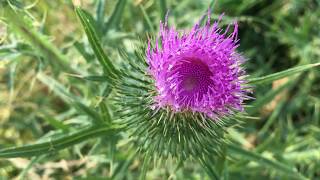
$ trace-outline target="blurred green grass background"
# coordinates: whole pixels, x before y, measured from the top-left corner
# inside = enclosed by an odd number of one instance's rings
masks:
[[[101,70],[88,43],[80,23],[74,11],[72,2],[68,0],[45,1],[29,0],[21,1],[13,0],[1,1],[0,9],[0,148],[2,148],[39,142],[71,132],[91,121],[87,111],[72,102],[76,99],[94,109],[98,109],[98,105],[103,99],[103,94],[108,90],[108,85],[98,79],[91,81],[81,75],[101,74]],[[213,7],[213,18],[217,18],[222,12],[226,13],[221,24],[226,25],[236,19],[239,23],[240,50],[248,60],[245,66],[252,78],[281,71],[299,65],[320,62],[320,0],[224,0],[212,1],[176,0],[168,1],[146,0],[82,0],[81,7],[91,14],[96,29],[105,51],[113,61],[119,60],[118,47],[132,53],[137,46],[147,42],[147,36],[157,33],[161,21],[169,8],[169,24],[182,29],[188,29],[205,14],[209,6]],[[264,157],[281,163],[290,168],[294,168],[307,179],[320,179],[320,72],[318,67],[305,72],[280,79],[268,84],[255,85],[253,97],[257,98],[247,105],[248,117],[244,118],[242,127],[230,132],[231,139],[252,154],[247,156],[254,158]],[[140,158],[134,156],[125,138],[114,137],[110,140],[94,139],[84,142],[56,153],[29,158],[0,159],[0,179],[86,179],[107,177],[111,179],[137,179],[142,163]],[[225,179],[293,179],[285,173],[280,173],[274,168],[269,168],[239,156],[228,156],[224,165]],[[210,179],[200,166],[187,161],[182,169],[169,160],[165,165],[149,169],[146,179]],[[8,4],[20,8],[31,21],[26,25],[20,23],[23,16],[9,17],[7,12]],[[27,26],[32,25],[39,40],[31,38],[18,27],[32,28]],[[62,53],[51,53],[58,48]],[[38,40],[44,44],[37,44]]]

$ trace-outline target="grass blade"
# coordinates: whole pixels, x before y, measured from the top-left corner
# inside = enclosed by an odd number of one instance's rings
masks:
[[[37,79],[38,79],[44,84],[50,88],[50,90],[51,90],[65,102],[68,103],[72,101],[80,101],[82,100],[78,97],[70,93],[66,87],[65,87],[60,83],[54,79],[42,73],[38,73],[37,75]]]
[[[210,178],[210,179],[219,180],[219,176],[215,169],[214,170],[214,166],[202,158],[200,158],[199,161],[202,167],[207,173]]]
[[[64,131],[68,131],[70,128],[69,126],[60,121],[56,119],[52,116],[47,113],[43,112],[40,116],[41,117],[46,121],[53,127],[56,129],[60,129]]]
[[[100,35],[102,32],[104,22],[105,8],[105,0],[99,0],[97,4],[96,15],[97,29],[101,30],[100,31]]]
[[[153,25],[149,16],[142,5],[140,3],[139,7],[142,12],[145,19],[148,25],[148,29],[149,28],[151,32],[155,32]]]
[[[166,0],[161,0],[159,1],[160,5],[160,14],[162,22],[166,21],[165,20],[165,18],[167,11],[167,7]]]
[[[43,83],[53,90],[54,93],[58,95],[61,99],[62,100],[67,103],[71,106],[75,108],[80,112],[81,112],[89,117],[91,117],[93,123],[98,124],[104,123],[103,122],[103,121],[98,113],[91,108],[86,105],[83,99],[79,98],[79,97],[72,94],[67,90],[64,86],[54,79],[50,77],[45,75],[46,74],[39,73],[38,75],[38,79]]]
[[[277,172],[294,177],[298,177],[301,179],[306,179],[305,177],[294,169],[289,167],[286,165],[276,161],[268,159],[256,153],[252,152],[246,150],[236,146],[236,145],[229,144],[228,146],[228,150],[230,155],[235,155],[242,158],[255,162],[262,166],[269,168],[276,171]]]
[[[71,77],[73,77],[89,81],[96,82],[107,82],[111,80],[106,76],[102,75],[95,75],[81,76],[70,74]]]
[[[133,153],[131,152],[129,153],[128,153],[127,157],[122,161],[124,162],[120,162],[118,166],[116,166],[114,171],[112,173],[111,179],[125,179],[125,178],[128,173],[130,166],[136,157],[137,155],[137,153],[133,152]]]
[[[103,33],[106,34],[107,34],[107,33],[110,29],[114,28],[118,25],[120,24],[120,20],[127,0],[118,0],[118,1],[114,10],[112,13],[112,14],[107,22],[104,27]]]
[[[258,112],[264,106],[270,102],[280,93],[287,89],[289,89],[296,83],[296,79],[292,79],[292,80],[286,83],[275,89],[272,89],[267,93],[263,96],[259,98],[251,104],[250,108],[247,109],[248,114],[253,114]]]
[[[93,123],[97,124],[101,124],[103,123],[103,119],[101,118],[100,114],[96,112],[96,111],[91,108],[87,106],[82,103],[78,102],[73,102],[72,105],[78,110],[82,112],[90,117],[91,117]]]
[[[269,83],[275,80],[290,76],[291,76],[297,73],[300,73],[315,67],[320,66],[320,63],[313,63],[315,64],[311,64],[303,65],[295,67],[279,72],[268,75],[261,77],[260,77],[249,79],[249,84],[256,84]]]
[[[306,162],[315,161],[319,162],[320,160],[320,147],[318,148],[314,148],[312,149],[310,148],[304,151],[299,152],[291,152],[284,154],[284,158],[298,164],[302,162]]]
[[[50,62],[53,66],[57,66],[68,72],[77,72],[77,71],[71,68],[68,64],[68,58],[55,46],[42,34],[35,30],[35,29],[31,24],[30,20],[28,19],[24,13],[18,10],[15,11],[9,7],[4,7],[5,20],[8,21],[8,25],[9,23],[11,29],[19,35],[21,36],[29,42],[34,48],[34,50],[38,51],[44,58]]]
[[[94,59],[94,55],[87,52],[85,48],[85,45],[84,44],[77,41],[75,41],[74,46],[77,50],[88,63],[91,63]]]

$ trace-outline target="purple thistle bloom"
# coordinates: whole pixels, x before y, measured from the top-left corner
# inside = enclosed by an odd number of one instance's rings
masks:
[[[165,23],[160,23],[160,31],[156,39],[155,46],[151,48],[150,40],[146,54],[149,66],[149,71],[155,81],[155,85],[157,90],[157,95],[154,99],[155,103],[153,107],[158,108],[168,107],[176,112],[185,112],[187,111],[203,113],[215,120],[224,115],[232,114],[233,111],[243,111],[242,102],[246,99],[246,95],[249,91],[246,86],[246,82],[244,78],[245,72],[241,66],[245,59],[235,50],[239,46],[237,37],[238,31],[238,26],[236,21],[233,26],[233,32],[229,33],[230,24],[224,32],[218,26],[222,16],[211,26],[210,23],[210,12],[208,12],[208,19],[206,25],[200,27],[199,23],[194,25],[190,32],[180,32],[167,26],[167,19]]]

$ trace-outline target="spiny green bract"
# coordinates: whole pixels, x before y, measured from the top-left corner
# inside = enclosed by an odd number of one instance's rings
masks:
[[[132,56],[121,50],[122,59],[124,59],[120,77],[117,82],[113,93],[112,100],[119,110],[115,113],[117,117],[117,122],[125,125],[137,146],[139,151],[146,156],[152,156],[158,159],[165,159],[173,157],[179,160],[183,160],[190,157],[199,160],[201,163],[205,159],[218,157],[221,151],[221,147],[226,143],[226,139],[224,135],[226,127],[240,123],[231,117],[223,117],[218,121],[214,121],[201,113],[179,112],[174,112],[168,108],[164,109],[153,109],[152,106],[156,92],[153,79],[147,72],[148,67],[144,58],[143,52],[142,48]]]

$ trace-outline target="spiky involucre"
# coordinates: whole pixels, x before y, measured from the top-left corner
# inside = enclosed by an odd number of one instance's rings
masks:
[[[241,110],[244,92],[241,77],[244,73],[241,68],[241,56],[235,52],[237,31],[237,24],[232,35],[222,34],[217,22],[211,27],[208,22],[204,27],[194,26],[190,33],[181,35],[173,29],[167,29],[166,25],[161,24],[161,30],[157,41],[161,41],[163,46],[159,47],[160,42],[156,43],[153,50],[150,45],[147,49],[147,61],[145,57],[145,49],[131,54],[121,51],[122,58],[129,61],[124,61],[121,72],[121,79],[119,79],[115,88],[113,99],[115,105],[119,106],[117,114],[119,122],[125,124],[139,149],[144,154],[146,158],[151,156],[160,159],[170,157],[174,157],[181,160],[191,157],[197,160],[207,168],[212,168],[209,162],[214,162],[226,140],[224,136],[225,128],[239,123],[235,117],[237,113],[232,116],[225,115],[236,109]],[[199,80],[198,89],[193,89],[199,95],[195,96],[187,92],[180,92],[179,89],[183,88],[183,82],[189,75]],[[215,115],[220,117],[216,122],[212,120]],[[193,83],[187,84],[185,88],[192,88]]]
[[[155,81],[155,85],[157,89],[157,95],[154,99],[154,108],[161,108],[168,107],[176,112],[187,111],[203,113],[216,120],[222,116],[231,114],[234,110],[239,111],[243,110],[242,104],[247,94],[246,83],[243,77],[246,73],[241,67],[244,58],[235,51],[238,46],[238,41],[237,37],[238,31],[238,24],[234,23],[233,33],[228,34],[230,24],[224,32],[218,27],[218,20],[210,27],[210,17],[205,26],[194,25],[190,32],[179,32],[172,28],[167,27],[166,23],[160,23],[160,31],[153,48],[149,45],[147,51],[147,59],[149,66],[149,71]]]

